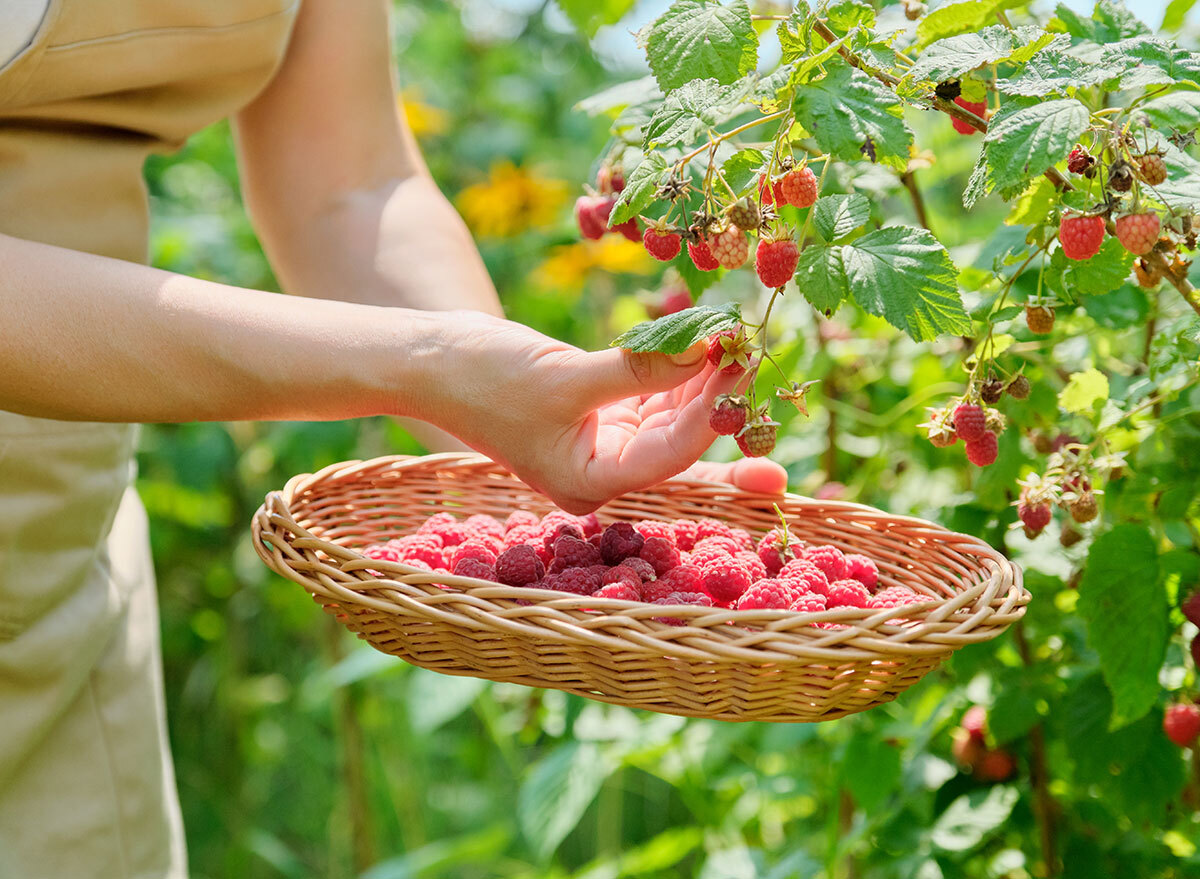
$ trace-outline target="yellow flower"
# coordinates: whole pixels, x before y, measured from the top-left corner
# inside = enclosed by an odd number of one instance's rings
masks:
[[[563,181],[540,177],[535,173],[505,160],[492,163],[487,180],[466,188],[458,195],[457,204],[468,225],[477,236],[500,238],[515,236],[529,229],[547,225],[555,220],[566,197],[566,185]]]
[[[409,88],[402,91],[399,97],[398,102],[412,132],[418,139],[428,136],[435,136],[444,133],[448,127],[448,116],[444,111],[423,101],[418,89]]]
[[[623,237],[614,235],[607,235],[599,241],[584,240],[577,243],[555,247],[534,273],[535,282],[545,288],[567,291],[575,290],[582,287],[591,271],[598,270],[608,273],[643,274],[649,273],[654,264],[642,246]]]

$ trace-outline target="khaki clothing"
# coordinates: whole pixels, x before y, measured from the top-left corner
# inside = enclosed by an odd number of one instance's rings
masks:
[[[130,487],[137,430],[131,425],[65,423],[0,412],[0,879],[159,879],[186,875],[184,844],[165,725],[157,608],[144,511]],[[51,0],[29,44],[0,68],[0,233],[140,263],[147,255],[148,201],[141,166],[150,153],[177,150],[195,131],[238,110],[267,84],[283,56],[300,0]],[[24,23],[26,2],[0,0],[0,32]]]

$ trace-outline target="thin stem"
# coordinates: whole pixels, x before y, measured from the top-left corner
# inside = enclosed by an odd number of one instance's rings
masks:
[[[700,147],[687,154],[676,162],[676,167],[681,168],[704,151],[741,133],[746,130],[779,118],[789,113],[790,109],[775,112],[743,124],[710,140]]]
[[[914,171],[909,170],[899,176],[909,193],[919,225],[932,233],[932,231],[923,197],[915,179]]]

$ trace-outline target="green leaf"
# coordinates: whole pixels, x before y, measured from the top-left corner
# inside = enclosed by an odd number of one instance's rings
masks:
[[[592,743],[569,742],[560,746],[535,765],[517,794],[516,815],[522,831],[540,858],[547,859],[578,822],[616,765]]]
[[[1012,210],[1004,222],[1011,226],[1035,226],[1045,223],[1058,199],[1057,189],[1049,179],[1039,175],[1013,204]]]
[[[899,100],[893,91],[857,69],[841,64],[820,79],[798,92],[795,104],[797,120],[813,135],[821,149],[847,161],[862,160],[864,143],[870,140],[880,161],[901,170],[905,169],[913,135],[903,118],[903,110]]]
[[[1056,8],[1056,16],[1062,21],[1071,35],[1078,38],[1087,40],[1102,46],[1131,37],[1150,33],[1149,29],[1122,5],[1114,3],[1109,0],[1101,0],[1096,5],[1090,18],[1084,18],[1061,2]]]
[[[607,115],[614,115],[629,106],[662,99],[663,95],[652,76],[647,76],[616,84],[584,99],[576,103],[575,109],[590,116]]]
[[[803,18],[794,11],[788,19],[780,21],[776,31],[782,49],[781,60],[782,64],[789,64],[800,59],[808,53],[810,49],[809,36],[811,32]]]
[[[646,48],[650,68],[663,91],[669,92],[695,79],[713,79],[722,84],[733,83],[756,67],[758,40],[746,0],[735,0],[728,6],[706,0],[677,0],[664,14],[641,32],[640,37]]]
[[[962,199],[963,206],[968,210],[972,208],[979,198],[987,194],[988,171],[986,150],[981,150],[977,158],[967,184],[964,188]]]
[[[590,38],[595,35],[598,29],[602,26],[615,24],[623,18],[635,4],[635,0],[557,0],[558,5],[573,23]]]
[[[1109,386],[1107,377],[1094,367],[1072,374],[1067,384],[1058,395],[1058,404],[1064,411],[1075,414],[1089,414],[1097,402],[1108,400]]]
[[[685,351],[698,341],[723,330],[736,327],[741,321],[739,308],[734,302],[715,306],[697,306],[637,325],[624,333],[611,343],[611,347],[618,347],[637,352],[660,352],[668,354],[677,354]]]
[[[918,24],[917,35],[920,46],[926,46],[938,40],[968,31],[977,31],[993,20],[996,12],[1022,4],[1019,0],[955,0],[939,6],[928,13]]]
[[[851,291],[861,307],[869,313],[880,316],[918,341],[930,340],[943,333],[969,333],[972,324],[962,304],[957,285],[957,271],[944,247],[927,230],[898,226],[876,230],[840,248]]]
[[[1153,188],[1153,192],[1169,206],[1181,211],[1195,210],[1200,209],[1200,162],[1188,154],[1166,141],[1163,146],[1165,151],[1164,162],[1168,171],[1168,181]]]
[[[1173,128],[1186,131],[1200,126],[1200,92],[1192,91],[1177,91],[1156,98],[1142,105],[1140,109],[1157,127],[1168,130]]]
[[[1137,88],[1185,81],[1200,85],[1200,55],[1177,47],[1167,41],[1147,36],[1138,36],[1105,46],[1100,61],[1101,66],[1107,69],[1111,76],[1120,76],[1122,88]]]
[[[693,141],[709,129],[729,119],[754,86],[750,81],[741,81],[729,86],[721,86],[712,78],[689,82],[669,94],[646,126],[644,148]]]
[[[1064,159],[1089,124],[1089,110],[1080,102],[1073,99],[1062,99],[1039,103],[1027,108],[1003,109],[992,121],[984,140],[992,187],[1007,197],[1024,189],[1030,179],[1041,174],[1049,167]]]
[[[971,850],[1007,821],[1019,797],[1017,789],[1006,784],[982,790],[975,790],[954,800],[938,818],[930,832],[930,841],[941,850],[957,852]]]
[[[1170,0],[1164,13],[1161,29],[1165,31],[1177,31],[1182,28],[1187,14],[1195,5],[1198,0]]]
[[[1152,707],[1159,694],[1158,674],[1163,660],[1167,637],[1167,605],[1165,592],[1160,582],[1157,548],[1153,537],[1146,527],[1134,524],[1121,524],[1094,539],[1079,587],[1078,612],[1084,621],[1089,644],[1099,657],[1102,672],[1113,697],[1113,710],[1109,728],[1116,729],[1140,718]]]
[[[835,32],[845,32],[859,26],[870,28],[875,24],[875,11],[873,6],[860,0],[842,0],[830,4],[824,10],[824,17],[831,26]]]
[[[1109,68],[1085,62],[1078,57],[1056,47],[1050,47],[1032,57],[1016,77],[998,79],[996,86],[999,91],[1009,95],[1027,97],[1042,97],[1054,94],[1064,94],[1070,89],[1082,88],[1098,84],[1109,78],[1112,72]]]
[[[1104,295],[1122,286],[1130,274],[1134,258],[1115,238],[1106,237],[1099,251],[1088,260],[1068,260],[1069,265],[1064,275],[1064,281],[1072,288],[1072,292],[1094,295]]]
[[[625,186],[619,195],[609,218],[610,226],[620,224],[641,213],[652,203],[659,183],[667,167],[665,159],[656,152],[648,152],[627,178]]]
[[[849,282],[842,259],[842,248],[837,246],[830,247],[810,245],[801,253],[795,277],[797,287],[814,308],[830,317],[850,294]]]
[[[1054,35],[1047,34],[1037,29],[1025,28],[1020,35],[999,25],[994,25],[977,32],[962,34],[937,41],[924,50],[908,73],[916,80],[929,80],[937,82],[961,77],[970,71],[1007,59],[1021,48],[1034,51],[1054,40]]]
[[[758,173],[766,161],[762,151],[755,149],[741,149],[722,164],[721,172],[728,184],[734,191],[739,193],[748,185],[757,178]]]
[[[818,199],[812,210],[812,221],[816,229],[825,241],[832,242],[847,235],[867,222],[870,217],[870,205],[866,197],[858,193],[826,196]]]
[[[876,811],[892,793],[903,773],[899,748],[869,731],[860,728],[847,742],[842,762],[841,773],[845,783],[858,805],[869,813]]]

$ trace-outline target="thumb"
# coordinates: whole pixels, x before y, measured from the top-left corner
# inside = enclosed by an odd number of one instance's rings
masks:
[[[584,354],[579,364],[582,368],[581,383],[583,387],[582,395],[593,405],[600,405],[629,397],[655,393],[672,389],[698,374],[705,366],[707,347],[702,339],[685,351],[671,355],[655,352],[635,352],[624,349],[612,349]]]

